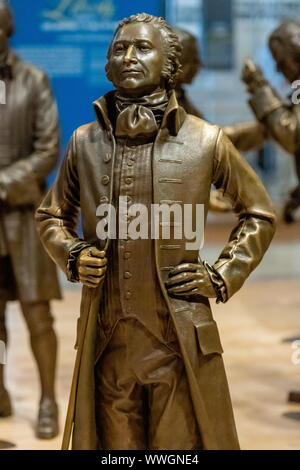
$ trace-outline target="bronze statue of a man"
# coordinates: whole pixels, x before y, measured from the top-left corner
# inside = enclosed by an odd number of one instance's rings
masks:
[[[49,253],[65,272],[69,280],[83,283],[81,314],[78,325],[78,350],[62,449],[68,448],[70,435],[73,429],[73,449],[235,449],[239,447],[222,356],[222,348],[217,327],[209,305],[209,297],[225,302],[237,291],[262,258],[272,238],[275,227],[275,216],[271,203],[261,182],[220,129],[186,113],[178,104],[174,89],[180,66],[180,45],[178,39],[163,19],[142,13],[125,19],[118,26],[109,49],[106,72],[116,89],[94,102],[97,121],[79,128],[72,137],[65,160],[55,184],[38,209],[36,217],[41,238]],[[205,217],[208,209],[211,184],[222,189],[232,202],[238,219],[229,241],[213,267],[199,259],[200,242],[191,248],[187,246],[189,237],[166,236],[160,231],[167,225],[161,219],[155,220],[155,237],[122,237],[103,239],[97,229],[100,222],[108,226],[114,218],[112,206],[119,212],[119,226],[131,226],[131,216],[123,211],[123,202],[150,210],[154,203],[165,208],[205,205]],[[75,231],[79,210],[82,214],[84,236],[81,240]],[[106,213],[101,213],[102,204],[110,204]],[[168,227],[175,229],[175,221],[169,220]]]
[[[284,209],[284,220],[289,223],[294,222],[294,212],[300,206],[300,107],[298,102],[285,102],[270,85],[263,75],[262,70],[251,62],[247,61],[243,69],[242,78],[247,85],[251,97],[249,103],[257,118],[257,123],[241,124],[224,130],[238,148],[242,150],[250,150],[261,146],[265,138],[269,137],[276,141],[283,149],[295,156],[296,172],[299,184],[291,193]],[[273,31],[269,39],[269,47],[278,69],[291,84],[300,79],[300,21],[289,21],[282,24]],[[291,99],[294,91],[299,95],[297,91],[293,89],[291,95]]]
[[[7,301],[19,300],[26,323],[29,329],[32,350],[37,363],[41,386],[41,399],[36,433],[39,438],[51,438],[58,434],[57,409],[55,401],[54,387],[56,354],[56,337],[52,325],[53,321],[48,302],[54,298],[60,298],[60,294],[55,265],[46,253],[40,242],[35,226],[34,213],[46,187],[46,177],[56,164],[59,148],[59,131],[56,105],[47,79],[43,72],[21,61],[8,45],[14,30],[13,15],[7,3],[0,0],[0,78],[5,95],[5,104],[0,104],[0,340],[7,343],[7,333],[5,325],[5,313]],[[11,402],[4,385],[3,366],[0,364],[0,417],[10,416],[11,412]]]

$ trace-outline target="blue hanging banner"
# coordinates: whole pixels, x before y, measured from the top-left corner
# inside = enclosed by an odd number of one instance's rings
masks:
[[[142,11],[160,16],[164,15],[162,0],[143,0],[142,5],[140,1],[134,0],[127,2],[123,0],[25,0],[9,0],[14,12],[16,25],[16,33],[12,40],[12,46],[23,59],[43,69],[50,77],[58,103],[62,130],[62,142],[65,147],[74,129],[79,126],[95,119],[92,102],[112,88],[105,75],[106,55],[109,44],[118,21],[125,17]]]

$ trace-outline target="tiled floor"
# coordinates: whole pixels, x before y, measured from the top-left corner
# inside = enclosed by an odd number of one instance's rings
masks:
[[[300,389],[300,366],[292,363],[293,350],[290,343],[283,340],[292,337],[300,337],[300,225],[288,232],[285,227],[279,229],[279,234],[258,270],[237,294],[225,305],[213,305],[214,314],[219,326],[225,352],[224,357],[233,400],[238,431],[242,449],[300,449],[300,421],[288,418],[288,413],[293,418],[300,415],[300,405],[291,405],[286,402],[289,389]],[[35,417],[37,412],[38,392],[36,371],[30,353],[24,324],[16,304],[11,304],[9,311],[8,320],[10,335],[10,345],[8,359],[8,386],[12,394],[15,411],[14,418],[0,420],[0,439],[14,442],[18,449],[59,449],[61,437],[52,441],[39,441],[34,438],[33,427]],[[60,341],[57,389],[61,413],[61,423],[63,424],[71,378],[74,356],[73,346],[77,313],[79,308],[80,292],[77,288],[65,291],[65,301],[54,303],[53,308],[56,319],[56,326]],[[227,237],[229,230],[226,220],[223,226],[210,225],[208,229],[203,256],[210,261],[214,260]]]

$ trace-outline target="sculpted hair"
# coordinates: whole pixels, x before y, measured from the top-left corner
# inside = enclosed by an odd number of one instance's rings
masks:
[[[11,37],[14,33],[15,28],[14,23],[13,13],[11,8],[7,1],[5,0],[0,0],[0,12],[3,11],[4,11],[7,16],[8,24],[8,37]]]
[[[143,23],[152,24],[161,34],[166,56],[165,62],[162,73],[162,77],[166,80],[166,89],[172,89],[175,87],[177,79],[181,71],[181,61],[180,63],[182,47],[177,36],[163,18],[144,13],[136,14],[122,20],[119,24],[114,34],[114,36],[109,48],[107,56],[108,62],[106,66],[106,74],[108,79],[112,82],[109,66],[109,61],[111,56],[113,43],[117,34],[123,26],[133,23]]]
[[[269,39],[269,46],[272,50],[272,46],[278,43],[285,48],[288,54],[295,60],[300,63],[300,21],[292,20],[283,23],[277,28],[274,30]]]

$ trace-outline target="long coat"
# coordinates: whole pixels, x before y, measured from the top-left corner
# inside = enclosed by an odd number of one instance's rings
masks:
[[[273,208],[262,183],[219,128],[185,113],[172,94],[154,145],[153,156],[153,173],[154,203],[204,204],[207,212],[212,182],[230,198],[238,216],[238,221],[226,246],[214,266],[226,285],[225,301],[237,291],[262,258],[273,236],[275,219]],[[111,201],[114,172],[115,139],[108,114],[114,94],[109,94],[95,102],[95,109],[99,120],[78,129],[72,137],[63,166],[54,186],[38,209],[36,217],[41,238],[48,252],[64,271],[70,280],[77,280],[73,268],[77,253],[85,246],[96,244],[107,249],[108,242],[98,242],[96,234],[97,217],[96,208],[102,202]],[[169,241],[170,249],[165,249],[166,241],[155,240],[156,265],[160,286],[175,326],[185,366],[195,413],[205,449],[238,449],[238,442],[229,392],[222,359],[222,348],[216,323],[213,318],[208,299],[200,296],[194,301],[169,298],[164,283],[171,268],[183,262],[198,263],[199,249],[186,250],[187,239]],[[63,448],[68,448],[71,428],[73,424],[73,449],[97,449],[95,417],[94,363],[100,358],[107,341],[100,330],[96,333],[101,291],[83,287],[81,314],[79,324],[79,347],[67,419]],[[78,238],[75,228],[79,208],[82,213],[84,240]]]
[[[10,257],[18,291],[7,292],[8,300],[19,298],[28,302],[43,301],[55,298],[60,298],[60,293],[55,265],[43,248],[36,230],[34,215],[35,209],[40,202],[46,187],[46,178],[56,164],[59,152],[59,130],[57,108],[48,79],[42,71],[20,60],[11,50],[8,57],[8,63],[11,67],[12,75],[11,79],[5,81],[6,89],[6,104],[0,104],[0,193],[5,195],[5,200],[0,198],[0,248],[0,257],[3,252]]]

